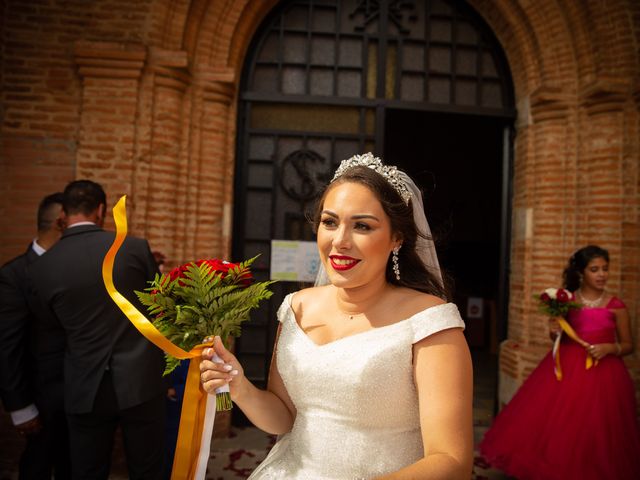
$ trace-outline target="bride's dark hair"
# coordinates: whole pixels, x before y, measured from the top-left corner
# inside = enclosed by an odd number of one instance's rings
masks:
[[[608,264],[609,260],[609,254],[607,250],[595,245],[588,245],[576,251],[570,258],[568,264],[563,273],[563,282],[566,289],[574,293],[580,286],[582,273],[591,261],[596,258],[603,258]]]
[[[396,191],[383,176],[367,167],[355,166],[347,171],[338,178],[326,186],[316,205],[312,221],[315,233],[317,233],[326,196],[333,187],[345,183],[355,183],[363,185],[373,192],[381,204],[384,211],[390,219],[391,229],[396,236],[402,239],[402,247],[399,251],[398,256],[400,271],[400,280],[395,279],[390,255],[387,262],[386,279],[389,283],[410,288],[440,297],[444,300],[449,299],[449,293],[447,288],[441,285],[439,279],[426,268],[416,250],[418,235],[423,236],[418,230],[414,221],[411,202],[407,206]]]

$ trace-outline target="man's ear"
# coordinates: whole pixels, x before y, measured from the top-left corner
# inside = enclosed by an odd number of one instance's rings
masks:
[[[65,230],[67,223],[67,219],[66,215],[62,209],[55,221],[56,229],[60,231],[61,232]]]
[[[106,214],[106,204],[102,203],[98,206],[97,214],[98,218],[97,219],[99,224],[101,224],[104,222]]]
[[[59,232],[63,232],[66,227],[67,221],[67,217],[62,204],[59,204],[59,209],[56,217],[53,223],[51,228]]]

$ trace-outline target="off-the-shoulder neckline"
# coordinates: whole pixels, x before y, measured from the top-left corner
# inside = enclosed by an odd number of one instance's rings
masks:
[[[385,331],[399,325],[403,325],[409,322],[418,316],[429,314],[433,313],[434,310],[438,310],[444,307],[448,307],[455,306],[455,304],[448,302],[432,306],[418,312],[405,319],[386,325],[379,327],[373,327],[367,330],[343,337],[339,338],[327,343],[319,344],[312,340],[299,324],[292,306],[292,298],[295,292],[289,294],[285,297],[285,301],[287,308],[287,313],[294,325],[295,330],[304,337],[308,343],[317,348],[321,348],[354,338],[363,336],[374,332]]]

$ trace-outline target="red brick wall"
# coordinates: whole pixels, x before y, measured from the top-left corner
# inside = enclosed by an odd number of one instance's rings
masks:
[[[126,0],[93,2],[45,0],[26,2],[22,1],[4,0],[3,5],[2,122],[0,209],[2,236],[0,243],[0,263],[22,251],[34,234],[36,205],[44,194],[59,190],[70,180],[83,176],[101,179],[100,168],[77,170],[78,140],[82,137],[81,114],[83,106],[81,83],[74,60],[74,42],[81,39],[92,39],[142,42],[146,41],[152,1],[130,2]],[[119,119],[115,116],[112,121],[117,128]]]

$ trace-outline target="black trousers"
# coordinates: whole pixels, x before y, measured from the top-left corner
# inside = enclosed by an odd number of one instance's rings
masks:
[[[66,416],[62,408],[50,410],[42,403],[38,405],[39,414],[43,427],[41,431],[27,436],[27,443],[20,459],[19,474],[19,480],[51,480],[52,474],[56,480],[71,480],[71,471],[69,445]]]
[[[70,438],[73,480],[102,480],[108,478],[115,431],[118,425],[121,427],[128,471],[130,480],[161,479],[162,475],[164,456],[165,395],[162,394],[151,400],[127,409],[119,409],[110,373],[106,370],[98,390],[92,412],[84,414],[67,414]]]
[[[71,472],[68,431],[63,399],[64,384],[61,372],[48,372],[33,372],[34,398],[38,410],[42,428],[38,433],[28,435],[26,445],[20,459],[19,472],[19,480],[51,480],[53,472],[55,480],[70,480]]]

